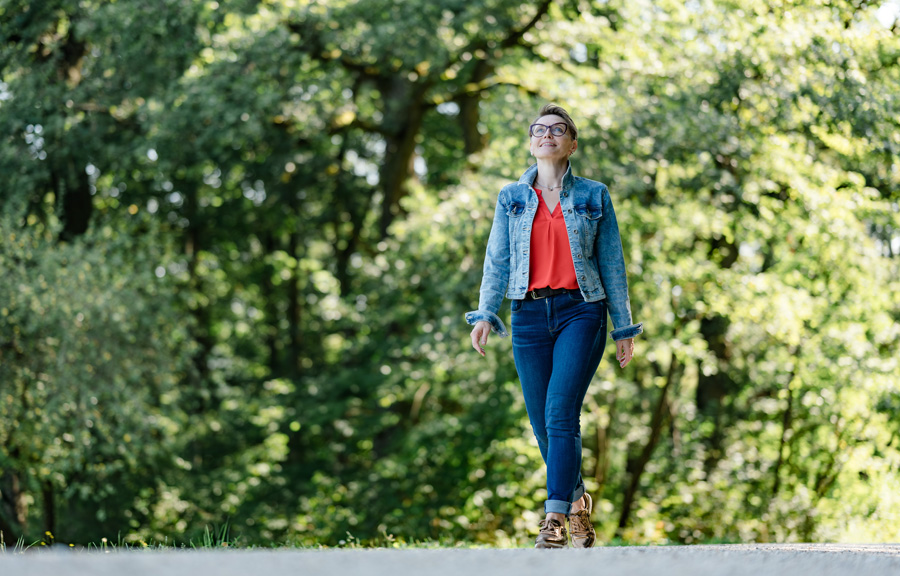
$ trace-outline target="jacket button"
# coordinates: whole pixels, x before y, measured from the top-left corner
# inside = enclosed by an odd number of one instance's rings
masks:
[[[578,230],[577,229],[573,232],[576,234],[578,234]]]
[[[575,256],[579,259],[581,258],[581,255],[579,254]]]

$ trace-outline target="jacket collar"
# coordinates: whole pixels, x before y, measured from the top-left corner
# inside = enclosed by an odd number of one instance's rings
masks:
[[[520,183],[524,183],[530,187],[536,176],[538,168],[537,164],[535,163],[528,168],[522,175],[518,181]],[[574,177],[572,174],[572,166],[570,161],[562,180],[562,189],[565,190],[571,187],[574,182]]]

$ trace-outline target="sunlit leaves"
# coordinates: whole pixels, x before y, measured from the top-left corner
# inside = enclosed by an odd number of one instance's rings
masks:
[[[637,502],[619,535],[633,542],[847,538],[866,516],[886,540],[896,533],[898,362],[900,189],[897,40],[867,3],[742,1],[406,2],[397,0],[57,2],[0,2],[0,12],[13,23],[0,29],[0,172],[4,175],[2,244],[1,337],[0,446],[29,432],[31,460],[2,451],[2,469],[15,460],[33,498],[43,481],[80,497],[59,508],[59,516],[90,531],[120,521],[140,537],[176,538],[226,518],[251,542],[339,543],[349,531],[361,538],[455,538],[504,543],[525,542],[540,510],[543,480],[506,340],[493,339],[487,360],[467,350],[462,313],[474,305],[496,191],[530,164],[524,131],[545,99],[568,107],[580,129],[574,172],[609,184],[619,218],[636,320],[646,323],[636,361],[625,372],[603,362],[583,413],[585,472],[605,535],[613,534],[633,458],[650,436],[651,416],[671,375],[660,442],[640,479]],[[67,191],[85,183],[94,211],[84,240],[55,244]],[[99,517],[76,503],[108,500]]]
[[[39,226],[22,229],[7,213],[2,216],[5,237],[0,258],[4,281],[3,339],[0,354],[0,393],[4,397],[0,417],[3,462],[21,475],[24,490],[31,491],[40,486],[64,500],[99,512],[66,528],[72,530],[102,519],[100,513],[120,520],[123,506],[135,494],[134,476],[166,466],[166,439],[178,434],[182,424],[174,386],[189,372],[186,355],[191,349],[187,325],[173,326],[177,316],[172,285],[152,274],[161,252],[147,246],[141,254],[130,253],[127,237],[106,235],[102,229],[73,245],[58,246]],[[80,476],[93,478],[90,484],[77,481]]]

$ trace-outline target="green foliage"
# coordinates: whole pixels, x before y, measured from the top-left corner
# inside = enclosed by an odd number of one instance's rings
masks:
[[[58,245],[48,227],[19,225],[4,213],[0,263],[2,277],[0,323],[4,337],[0,345],[0,465],[28,492],[63,501],[86,514],[74,516],[60,534],[71,539],[86,527],[111,529],[127,524],[130,504],[140,489],[171,464],[171,443],[185,424],[179,401],[178,383],[184,380],[190,348],[190,325],[181,318],[172,284],[154,273],[162,254],[153,245],[152,222],[128,223],[127,233],[114,234],[109,226],[101,226],[72,244]]]
[[[0,0],[0,278],[0,529],[29,541],[48,530],[66,541],[89,542],[126,530],[125,542],[325,544],[438,540],[512,544],[528,540],[544,498],[540,461],[520,396],[508,340],[492,338],[486,360],[470,351],[462,313],[474,307],[496,192],[528,166],[525,129],[542,103],[555,100],[571,111],[580,130],[575,172],[609,184],[623,235],[635,319],[646,324],[635,362],[624,371],[602,362],[583,412],[584,471],[603,537],[625,542],[896,540],[900,391],[900,211],[899,40],[885,8],[857,2],[642,1],[305,1],[27,2]]]

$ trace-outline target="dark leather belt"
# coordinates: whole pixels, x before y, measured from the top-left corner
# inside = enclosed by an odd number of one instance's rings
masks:
[[[526,292],[525,299],[528,300],[534,300],[541,299],[560,294],[569,293],[580,293],[580,290],[576,289],[554,288],[546,287],[539,289],[533,290]]]

